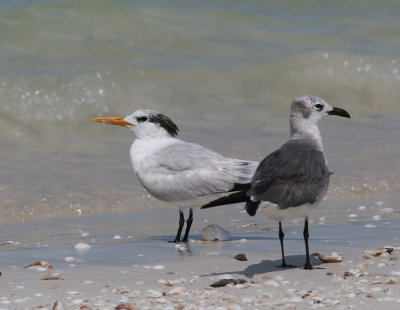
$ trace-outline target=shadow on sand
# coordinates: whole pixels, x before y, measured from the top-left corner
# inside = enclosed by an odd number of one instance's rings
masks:
[[[285,256],[287,263],[295,265],[292,267],[284,268],[280,267],[281,259],[275,260],[263,260],[259,263],[250,265],[243,270],[238,270],[226,271],[222,273],[214,273],[201,275],[202,277],[223,275],[230,274],[235,274],[242,275],[248,278],[252,278],[256,275],[272,272],[298,268],[296,269],[301,269],[305,262],[305,258],[304,255],[293,255],[291,256]],[[314,269],[321,269],[321,262],[313,257],[310,257]]]

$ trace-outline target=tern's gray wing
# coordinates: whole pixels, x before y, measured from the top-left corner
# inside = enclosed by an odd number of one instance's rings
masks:
[[[146,177],[148,180],[146,188],[156,197],[163,200],[181,200],[193,198],[204,195],[224,192],[232,190],[236,184],[250,183],[250,182],[258,164],[257,162],[226,158],[217,153],[198,145],[177,140],[177,142],[160,149],[159,152],[152,154],[152,162],[156,163],[148,173]]]
[[[320,151],[316,150],[312,143],[306,140],[290,140],[282,146],[282,147],[265,158],[260,164],[253,178],[251,188],[248,193],[252,200],[257,201],[268,201],[277,204],[281,208],[285,208],[297,206],[308,203],[313,203],[323,196],[328,186],[330,174],[323,153]]]

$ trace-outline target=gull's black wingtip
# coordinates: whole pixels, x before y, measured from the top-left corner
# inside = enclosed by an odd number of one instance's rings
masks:
[[[254,216],[256,214],[259,204],[259,202],[258,202],[251,201],[251,200],[246,203],[245,208],[246,212],[251,216]]]

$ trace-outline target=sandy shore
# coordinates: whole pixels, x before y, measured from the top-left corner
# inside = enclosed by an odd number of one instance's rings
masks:
[[[276,231],[265,232],[256,231],[236,236],[229,242],[200,242],[197,234],[190,243],[176,246],[163,239],[141,239],[115,236],[111,240],[98,242],[83,234],[81,242],[91,245],[89,249],[81,251],[75,249],[76,244],[48,245],[22,246],[18,243],[4,244],[0,247],[0,309],[114,309],[122,302],[129,309],[305,309],[322,307],[336,309],[370,309],[398,307],[400,302],[400,267],[398,246],[399,222],[374,222],[375,228],[367,224],[348,226],[333,226],[311,227],[310,251],[328,255],[335,251],[344,258],[341,263],[324,264],[313,257],[314,271],[304,270],[300,267],[285,269],[278,268],[280,261],[279,242]],[[293,227],[286,230],[286,245],[288,263],[300,266],[304,263],[304,246],[300,227]],[[394,246],[393,252],[370,258],[364,258],[364,250],[384,246]],[[212,288],[211,284],[222,279],[245,280],[240,284],[229,284],[224,287]],[[45,261],[52,265],[53,270],[44,266],[23,268],[37,261]],[[239,261],[234,259],[235,254],[245,253],[248,261]]]

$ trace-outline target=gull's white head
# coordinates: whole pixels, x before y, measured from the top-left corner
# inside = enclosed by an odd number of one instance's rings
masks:
[[[127,116],[113,117],[105,117],[93,119],[93,121],[98,122],[121,126],[129,128],[136,133],[137,138],[152,138],[173,137],[177,135],[179,129],[173,121],[169,118],[163,114],[157,111],[153,110],[136,110],[135,112]]]
[[[314,131],[318,131],[317,124],[321,118],[327,115],[335,115],[343,117],[350,118],[350,114],[343,109],[330,106],[327,102],[320,98],[313,96],[308,95],[299,97],[293,100],[290,111],[290,123],[292,136],[294,133],[305,134],[310,133],[311,135]]]

